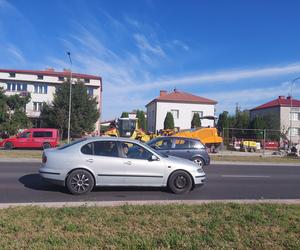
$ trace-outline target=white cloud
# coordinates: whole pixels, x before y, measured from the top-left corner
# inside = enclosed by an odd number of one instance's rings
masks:
[[[263,88],[249,88],[240,90],[228,91],[224,91],[203,93],[199,94],[218,101],[217,110],[218,114],[224,110],[228,111],[233,112],[235,108],[235,105],[237,102],[242,109],[251,109],[262,104],[277,98],[282,95],[287,97],[290,93],[291,82],[284,82],[275,86]],[[300,88],[295,88],[293,91],[293,96],[300,95]]]
[[[166,55],[165,53],[159,44],[152,45],[148,40],[143,34],[134,34],[134,36],[133,36],[137,43],[137,45],[143,55],[150,54],[148,53],[161,57],[166,57]]]
[[[264,78],[268,77],[272,77],[300,72],[300,63],[295,63],[282,66],[277,66],[260,68],[239,70],[234,70],[220,71],[214,72],[207,74],[197,74],[185,76],[180,76],[172,77],[168,76],[162,77],[151,82],[129,86],[126,90],[131,91],[132,89],[139,90],[147,90],[160,88],[164,88],[176,86],[190,86],[194,85],[201,86],[213,82],[217,84],[225,84],[229,82],[234,82],[245,79]]]
[[[186,51],[190,51],[188,50],[190,49],[188,45],[187,45],[183,42],[179,40],[173,40],[172,43],[177,46],[181,48]]]
[[[11,56],[17,60],[18,62],[23,63],[25,62],[25,59],[22,53],[17,47],[12,44],[10,44],[7,46],[7,50]]]

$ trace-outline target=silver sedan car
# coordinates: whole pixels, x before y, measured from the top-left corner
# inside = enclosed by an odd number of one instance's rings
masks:
[[[46,149],[43,154],[42,161],[42,165],[39,171],[41,177],[47,181],[64,186],[73,194],[84,194],[90,192],[94,186],[135,186],[168,187],[173,192],[177,194],[185,193],[191,190],[196,186],[203,184],[205,178],[205,174],[202,167],[188,160],[162,154],[156,151],[144,143],[124,138],[102,137],[96,137],[92,138],[79,140],[56,149]]]

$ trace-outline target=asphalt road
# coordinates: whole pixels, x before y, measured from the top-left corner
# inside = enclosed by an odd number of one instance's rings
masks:
[[[165,189],[155,188],[97,188],[89,194],[82,196],[75,196],[68,193],[65,189],[42,181],[38,174],[39,163],[6,163],[0,162],[0,203],[33,202],[60,202],[83,201],[121,201],[144,200],[199,200],[240,199],[300,199],[300,166],[269,166],[247,165],[211,165],[204,168],[207,175],[207,181],[203,187],[198,188],[187,194],[181,195],[177,195],[170,193]]]

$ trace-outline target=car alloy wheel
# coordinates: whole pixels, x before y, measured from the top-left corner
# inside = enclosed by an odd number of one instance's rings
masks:
[[[67,187],[69,191],[73,194],[77,194],[77,195],[81,194],[85,194],[89,192],[93,189],[94,185],[94,181],[93,177],[88,171],[84,170],[76,170],[72,172],[71,173],[67,179]]]
[[[202,159],[199,157],[195,158],[193,160],[194,164],[195,162],[198,166],[203,167],[204,166],[204,162],[203,159]]]

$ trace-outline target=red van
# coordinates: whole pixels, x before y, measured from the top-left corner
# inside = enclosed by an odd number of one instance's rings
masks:
[[[33,129],[28,129],[17,135],[6,139],[0,142],[0,147],[4,147],[4,149],[9,150],[15,148],[41,148],[45,149],[47,148],[56,147],[59,143],[59,132],[57,129],[47,128],[31,128]]]

